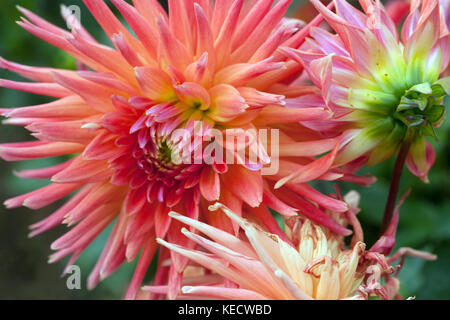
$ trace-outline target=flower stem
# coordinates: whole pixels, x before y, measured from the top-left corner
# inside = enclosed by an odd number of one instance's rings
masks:
[[[388,199],[386,205],[382,224],[381,229],[381,234],[384,234],[388,227],[391,221],[394,214],[395,206],[399,189],[403,169],[411,144],[411,139],[406,139],[402,145],[396,160],[393,173],[389,191]]]

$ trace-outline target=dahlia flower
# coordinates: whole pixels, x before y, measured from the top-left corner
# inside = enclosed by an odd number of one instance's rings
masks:
[[[286,216],[302,214],[340,234],[349,234],[349,231],[330,218],[314,204],[340,212],[347,211],[347,205],[341,201],[322,195],[305,183],[312,180],[359,179],[339,169],[329,170],[336,154],[338,138],[322,139],[321,135],[299,122],[329,119],[330,112],[309,98],[317,89],[289,84],[302,72],[302,67],[277,52],[279,45],[296,48],[302,44],[310,26],[320,24],[320,17],[299,32],[302,22],[282,18],[292,0],[227,1],[223,0],[169,0],[169,14],[154,0],[133,0],[134,7],[122,0],[112,0],[135,34],[131,34],[102,0],[83,0],[111,41],[112,47],[98,43],[64,6],[62,12],[72,30],[68,32],[43,20],[28,10],[20,8],[25,17],[19,23],[24,29],[73,56],[82,68],[78,71],[26,66],[1,59],[0,66],[35,82],[19,82],[0,80],[0,86],[56,98],[53,102],[42,105],[1,110],[7,123],[26,127],[37,140],[0,145],[0,157],[7,161],[18,161],[49,157],[66,156],[61,164],[53,167],[17,172],[19,178],[50,179],[52,183],[44,188],[7,200],[4,204],[9,208],[24,206],[37,210],[67,196],[72,196],[62,207],[44,220],[32,225],[31,237],[64,223],[73,228],[51,245],[55,252],[49,259],[52,263],[70,255],[69,266],[74,263],[86,247],[112,222],[114,227],[99,259],[88,280],[89,289],[110,275],[123,263],[140,257],[126,297],[134,298],[157,249],[156,237],[187,246],[195,245],[179,233],[181,225],[167,214],[173,209],[195,220],[200,219],[232,234],[238,227],[221,214],[210,215],[207,209],[212,202],[220,201],[241,215],[254,217],[271,232],[285,237],[266,205]],[[242,150],[250,150],[256,157],[254,163],[236,155],[232,164],[217,161],[207,162],[201,157],[205,141],[228,129],[239,129],[257,133],[246,137],[238,147]],[[187,259],[173,253],[170,269],[159,263],[154,284],[170,283],[169,298],[177,292]],[[292,172],[303,173],[281,190],[272,193],[274,183]],[[263,143],[258,132],[277,129],[280,137],[268,135],[269,144],[279,146],[278,154]],[[263,177],[262,170],[279,158],[280,168]],[[169,252],[163,248],[159,254],[159,261],[167,259]],[[231,145],[221,145],[227,155]],[[326,157],[315,158],[327,152]]]
[[[302,300],[319,299],[367,299],[371,296],[377,296],[383,299],[402,298],[398,295],[399,283],[395,270],[399,271],[400,266],[390,266],[405,254],[431,260],[435,259],[434,255],[417,251],[409,248],[403,248],[390,257],[385,256],[393,249],[395,241],[395,231],[398,218],[398,211],[389,229],[371,249],[367,250],[362,238],[362,233],[356,217],[358,197],[357,192],[351,192],[345,197],[351,204],[350,209],[341,219],[342,224],[352,222],[355,232],[350,247],[346,248],[343,237],[332,233],[325,228],[297,216],[286,220],[286,231],[290,241],[286,242],[277,235],[266,232],[259,226],[240,217],[219,202],[210,208],[214,211],[221,209],[232,220],[239,224],[243,232],[241,237],[234,236],[205,224],[173,212],[171,216],[191,227],[191,232],[183,228],[182,233],[205,250],[193,250],[158,239],[159,243],[174,251],[191,259],[195,272],[188,273],[178,299],[202,298],[207,299],[248,299],[255,300],[268,299],[273,300],[298,299]],[[142,288],[144,292],[164,293],[167,288],[163,286],[149,286]],[[201,271],[201,266],[210,272]],[[197,234],[194,230],[201,232],[204,236]]]
[[[435,161],[435,152],[430,143],[425,140],[428,135],[437,139],[435,130],[442,122],[445,116],[443,101],[445,96],[450,94],[450,78],[440,78],[440,74],[448,67],[450,58],[450,38],[449,31],[444,19],[444,14],[449,14],[437,0],[413,1],[399,38],[396,26],[379,1],[359,0],[364,12],[359,11],[343,0],[335,0],[336,13],[332,12],[317,0],[311,0],[337,34],[332,34],[321,28],[312,28],[310,34],[313,39],[308,39],[300,49],[282,48],[284,53],[305,66],[313,82],[321,89],[324,104],[334,112],[336,122],[327,124],[337,132],[343,132],[341,146],[334,165],[340,165],[354,161],[364,161],[369,165],[374,165],[389,158],[400,150],[402,146],[408,151],[406,163],[411,172],[426,182],[428,172]]]

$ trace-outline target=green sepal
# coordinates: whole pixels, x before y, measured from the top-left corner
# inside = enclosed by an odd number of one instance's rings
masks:
[[[445,110],[444,106],[440,105],[432,105],[425,110],[424,114],[429,121],[433,124],[440,121],[445,111]]]
[[[432,88],[428,82],[425,82],[414,86],[407,91],[407,94],[411,92],[417,92],[428,95],[432,94]]]
[[[438,143],[439,145],[439,139],[437,135],[436,131],[433,125],[429,122],[424,127],[423,125],[421,134],[425,136],[429,136],[433,137],[437,144]]]
[[[419,94],[418,96],[412,99],[405,96],[402,97],[396,111],[399,112],[405,111],[407,110],[418,109],[422,111],[424,111],[426,108],[428,104],[428,96],[423,94]]]
[[[417,127],[423,124],[425,121],[424,117],[420,115],[406,115],[405,118],[407,119],[407,123],[408,127],[412,128]]]
[[[442,78],[435,82],[434,85],[439,85],[446,94],[448,96],[450,96],[450,77],[444,77],[446,78]],[[442,94],[441,98],[443,96]]]
[[[396,111],[399,112],[414,109],[419,107],[417,102],[408,98],[405,96],[403,96],[398,106]]]
[[[433,84],[432,88],[433,92],[432,95],[437,98],[440,98],[446,96],[446,93],[442,86],[439,84]]]

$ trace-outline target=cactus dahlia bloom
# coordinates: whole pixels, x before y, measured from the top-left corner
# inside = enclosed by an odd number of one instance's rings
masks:
[[[238,228],[222,215],[210,215],[207,209],[210,202],[219,200],[238,213],[256,218],[273,233],[283,234],[265,205],[287,216],[295,215],[299,212],[341,234],[349,232],[304,198],[309,198],[327,208],[342,212],[348,210],[345,203],[320,194],[304,183],[314,179],[335,179],[345,177],[345,172],[327,174],[336,153],[337,138],[322,140],[319,134],[301,125],[300,121],[325,120],[330,113],[312,102],[302,107],[291,99],[309,93],[310,88],[287,85],[303,70],[298,64],[275,52],[279,45],[297,47],[303,42],[306,32],[298,31],[300,23],[282,18],[292,0],[228,1],[170,0],[168,15],[155,0],[133,0],[134,7],[122,0],[112,0],[136,35],[132,35],[102,0],[84,0],[86,5],[109,37],[114,47],[99,44],[64,7],[63,14],[72,29],[71,33],[47,22],[25,9],[20,9],[25,16],[19,24],[29,32],[72,55],[82,67],[80,72],[20,65],[1,58],[0,66],[35,82],[0,81],[0,86],[59,99],[44,105],[2,110],[7,123],[26,127],[37,140],[0,145],[0,157],[9,162],[66,155],[63,163],[53,167],[19,172],[18,177],[34,179],[49,179],[53,182],[46,187],[5,201],[7,208],[25,207],[39,209],[67,196],[73,195],[61,208],[44,220],[32,226],[32,237],[62,223],[74,227],[51,245],[56,252],[49,258],[52,263],[70,255],[70,266],[97,235],[115,220],[114,227],[102,254],[88,280],[90,288],[111,274],[125,261],[132,261],[142,252],[127,297],[134,298],[157,248],[155,237],[190,246],[178,230],[182,225],[168,216],[169,211],[176,210],[193,219],[200,219],[231,233]],[[273,159],[271,148],[264,148],[258,137],[246,140],[239,147],[244,150],[258,150],[255,164],[239,158],[232,164],[198,161],[196,152],[204,141],[195,144],[194,136],[198,127],[203,138],[214,136],[218,129],[279,129],[280,170],[263,178],[261,168]],[[171,288],[176,289],[187,260],[174,253],[170,270],[161,265],[156,274],[155,284],[171,282]],[[274,183],[293,169],[306,172],[296,185],[286,185],[292,205],[306,203],[298,210],[281,200],[272,191]],[[160,260],[166,259],[170,252],[161,249]],[[335,149],[330,154],[317,160],[314,157]],[[186,135],[172,135],[179,129]]]
[[[434,149],[426,140],[427,135],[436,137],[435,130],[443,121],[445,113],[443,103],[444,97],[450,93],[450,78],[439,78],[441,73],[448,67],[450,58],[450,38],[449,31],[444,19],[444,11],[437,0],[412,1],[411,10],[403,26],[400,39],[396,27],[380,2],[361,0],[362,12],[352,7],[345,0],[335,0],[336,14],[329,10],[317,0],[311,0],[337,34],[332,34],[320,28],[313,28],[310,33],[312,39],[308,39],[300,49],[283,48],[282,51],[305,66],[313,82],[321,88],[324,102],[335,114],[336,121],[334,129],[343,133],[343,139],[335,164],[340,165],[357,159],[366,161],[371,166],[392,156],[403,146],[410,146],[406,162],[411,172],[426,181],[428,172],[435,159]]]
[[[378,296],[384,299],[398,298],[399,281],[394,275],[394,268],[389,266],[402,255],[407,254],[427,259],[436,259],[433,255],[405,248],[400,250],[390,258],[385,257],[395,242],[392,237],[393,225],[383,237],[369,250],[365,249],[359,225],[356,218],[355,193],[351,193],[347,197],[353,204],[347,214],[356,230],[349,249],[344,245],[344,237],[331,233],[325,228],[297,216],[286,220],[286,226],[289,242],[284,241],[278,236],[264,231],[257,225],[243,219],[221,204],[215,204],[210,210],[222,210],[242,228],[244,234],[239,238],[192,219],[172,212],[171,216],[204,234],[204,237],[183,228],[182,233],[208,252],[186,248],[158,239],[159,243],[176,252],[189,258],[199,265],[213,272],[206,273],[200,269],[195,276],[188,274],[178,298],[250,299],[254,300],[267,299],[273,300],[298,299],[302,300],[311,299],[366,299],[371,296]],[[167,288],[150,286],[142,289],[148,292],[164,293]]]

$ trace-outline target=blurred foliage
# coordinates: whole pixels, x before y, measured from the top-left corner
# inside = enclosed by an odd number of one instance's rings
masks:
[[[50,244],[66,231],[64,225],[31,240],[27,238],[28,226],[47,216],[61,204],[56,204],[35,212],[24,208],[8,211],[0,206],[0,299],[117,299],[122,296],[134,269],[134,264],[127,264],[111,277],[100,284],[97,289],[90,292],[84,288],[87,277],[102,249],[110,230],[105,231],[86,251],[76,263],[81,267],[83,280],[83,289],[70,291],[66,287],[66,280],[60,276],[64,267],[63,262],[48,266],[46,256],[51,255]],[[408,246],[433,252],[439,255],[438,261],[426,262],[418,259],[408,258],[400,275],[402,282],[402,295],[407,296],[415,296],[419,299],[450,299],[450,276],[447,271],[450,260],[450,190],[449,186],[450,152],[450,125],[448,120],[439,130],[440,145],[436,145],[437,161],[430,174],[430,184],[424,184],[405,170],[402,182],[402,193],[411,187],[413,191],[402,208],[397,247]],[[59,50],[30,35],[14,23],[20,16],[14,5],[19,5],[29,9],[55,24],[64,27],[64,23],[59,14],[59,6],[62,2],[68,5],[79,5],[82,9],[82,23],[101,41],[108,43],[106,37],[83,5],[81,0],[9,0],[2,3],[0,31],[0,56],[25,64],[39,66],[49,66],[74,69],[75,64],[73,59]],[[339,184],[344,192],[355,189],[362,195],[360,219],[363,225],[367,242],[370,246],[377,238],[385,201],[388,192],[393,161],[393,160],[364,170],[378,177],[378,182],[369,188],[356,187],[346,183]],[[16,163],[1,162],[0,177],[3,186],[0,196],[2,200],[30,191],[46,184],[46,182],[25,180],[15,177],[12,172],[27,168],[49,166],[56,162],[55,158],[37,161]],[[43,97],[15,92],[0,88],[0,108],[41,104],[50,100]],[[9,126],[2,126],[0,133],[0,143],[31,139],[23,128]],[[333,192],[332,185],[328,183],[321,183],[317,185],[322,191]],[[16,75],[0,70],[0,78],[19,79]],[[450,101],[446,101],[449,108]]]

